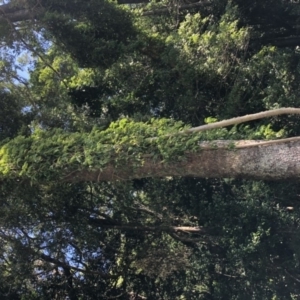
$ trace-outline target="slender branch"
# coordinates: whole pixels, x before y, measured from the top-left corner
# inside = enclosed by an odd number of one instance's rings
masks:
[[[29,45],[21,35],[15,28],[13,24],[14,23],[10,23],[12,29],[18,37],[20,40],[26,47],[29,50],[35,55],[39,57],[44,64],[51,69],[58,78],[63,84],[67,89],[68,87],[67,85],[62,78],[60,73],[56,70],[55,69],[50,63],[48,63],[44,57],[30,45]]]
[[[27,82],[18,75],[16,74],[8,74],[8,78],[9,76],[12,77],[7,79],[11,81],[10,82],[12,85],[12,80],[14,79],[18,81],[20,83],[25,87],[25,91],[23,88],[21,91],[18,89],[14,89],[14,92],[20,94],[21,92],[23,97],[24,96],[24,92],[26,93],[27,99],[30,105],[34,108],[36,108],[36,106],[34,98],[33,98],[29,87],[28,82]]]
[[[275,116],[287,114],[299,114],[300,116],[300,108],[280,108],[278,109],[270,110],[262,112],[247,115],[233,118],[213,123],[196,127],[191,128],[187,130],[179,132],[178,134],[194,133],[199,132],[230,126],[240,124],[242,123],[251,121],[265,118]]]
[[[163,218],[163,214],[162,216],[161,214],[154,211],[143,205],[141,205],[139,204],[137,208],[132,208],[135,210],[139,211],[144,212],[153,216],[154,216],[160,220],[164,219]]]
[[[118,278],[119,275],[113,275],[98,271],[94,271],[87,269],[83,269],[73,266],[69,265],[69,264],[58,259],[45,254],[46,253],[40,253],[40,248],[37,250],[30,247],[22,244],[17,238],[11,236],[4,233],[2,233],[1,235],[0,233],[0,237],[4,240],[12,243],[18,247],[22,247],[21,248],[24,254],[26,253],[30,255],[38,256],[43,260],[50,263],[55,264],[56,266],[75,271],[80,272],[87,274],[92,274],[100,276],[102,278]]]
[[[215,272],[215,274],[231,278],[238,279],[236,278],[247,277],[244,275],[238,275],[240,276],[226,274],[219,272]]]
[[[102,272],[98,271],[95,271],[87,270],[75,267],[61,261],[43,253],[44,254],[40,254],[41,259],[45,260],[44,261],[52,263],[60,267],[65,268],[76,271],[88,274],[93,274],[98,275],[103,278],[118,278],[118,275],[114,275],[106,274]]]
[[[134,224],[130,223],[124,224],[117,222],[112,223],[109,221],[104,219],[90,218],[89,217],[89,222],[92,224],[96,224],[101,227],[108,228],[124,230],[142,231],[157,232],[189,232],[193,233],[202,234],[204,235],[207,234],[207,229],[200,227],[178,226],[169,226],[165,225],[157,226],[145,226],[138,224]]]
[[[197,8],[201,8],[209,6],[211,6],[211,2],[209,1],[203,1],[201,2],[188,4],[184,4],[177,7],[178,11],[187,10]],[[162,15],[169,13],[170,13],[170,8],[168,7],[162,7],[164,8],[153,9],[155,10],[146,11],[142,13],[143,16]]]
[[[173,136],[201,132],[225,127],[229,126],[236,125],[247,122],[265,118],[269,117],[282,115],[287,114],[300,114],[300,108],[280,108],[278,109],[270,110],[238,117],[233,118],[217,122],[199,126],[195,127],[182,131],[180,131],[174,134],[169,134],[165,136]],[[253,144],[250,143],[250,141],[246,141],[247,142],[247,146],[244,144],[238,146],[238,142],[235,142],[235,147],[242,148],[256,146],[260,143],[259,145],[263,145],[263,144],[267,145],[281,141],[282,140],[276,140],[272,141],[253,141]],[[202,142],[201,146],[211,149],[212,147],[212,142]],[[298,137],[294,138],[282,139],[283,142],[290,141],[298,140]],[[158,137],[153,137],[148,139],[149,141],[156,140]],[[228,147],[228,143],[227,143],[225,147]]]
[[[293,279],[299,283],[300,283],[300,279],[297,278],[290,273],[285,269],[285,273],[287,274]]]

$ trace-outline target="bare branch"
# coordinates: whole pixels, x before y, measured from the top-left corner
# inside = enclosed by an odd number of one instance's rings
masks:
[[[293,279],[299,283],[300,283],[300,279],[297,278],[293,275],[286,270],[288,269],[285,269],[285,273],[287,274]]]
[[[106,228],[110,228],[122,230],[138,231],[159,232],[179,232],[177,231],[186,232],[201,234],[207,234],[208,231],[204,228],[200,227],[178,226],[159,225],[157,226],[146,226],[139,224],[126,223],[124,224],[120,222],[114,221],[114,223],[111,223],[111,220],[100,219],[96,218],[89,218],[89,222],[92,224],[96,224],[100,227]]]
[[[163,215],[159,214],[161,213],[156,212],[145,206],[140,204],[139,203],[137,208],[132,208],[138,211],[144,212],[153,216],[154,216],[160,220],[164,219],[163,218]]]
[[[211,5],[211,1],[203,1],[201,2],[194,3],[188,4],[183,4],[178,6],[177,9],[178,11],[194,9],[195,8],[201,8],[206,7]],[[148,11],[143,12],[142,15],[145,16],[162,15],[170,13],[170,7],[162,7],[164,8],[160,8]]]
[[[247,122],[251,121],[265,118],[269,117],[282,115],[289,114],[300,114],[300,109],[298,108],[278,108],[280,109],[276,109],[247,115],[241,117],[237,117],[209,124],[196,127],[180,132],[178,133],[181,134],[192,133],[205,131],[213,129],[236,125]]]
[[[172,136],[201,132],[216,129],[239,124],[251,121],[265,118],[275,116],[287,114],[300,114],[300,109],[298,108],[281,108],[277,109],[261,112],[233,118],[217,122],[199,126],[198,127],[194,127],[186,130],[177,132],[178,133],[166,135],[167,136]],[[156,137],[155,137],[147,139],[150,141],[156,140],[158,138]],[[254,141],[255,144],[258,141]]]

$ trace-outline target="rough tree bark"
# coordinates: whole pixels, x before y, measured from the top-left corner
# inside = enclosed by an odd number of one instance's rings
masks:
[[[173,176],[188,176],[204,178],[244,178],[264,180],[275,180],[296,179],[300,179],[300,137],[294,137],[279,140],[261,141],[250,140],[232,141],[218,140],[211,142],[199,142],[199,151],[186,153],[182,160],[169,163],[163,163],[152,158],[150,154],[145,156],[143,165],[138,167],[129,161],[126,166],[116,167],[112,164],[101,170],[79,170],[68,174],[64,179],[66,182],[89,181],[97,182],[104,181],[120,181],[139,178]],[[249,121],[285,114],[300,114],[300,109],[294,108],[281,108],[273,110],[230,119],[189,129],[185,131],[178,132],[177,134],[187,134],[234,125]]]
[[[173,176],[188,176],[204,178],[241,178],[265,180],[275,180],[296,179],[300,179],[300,137],[288,139],[269,141],[268,142],[258,141],[235,141],[232,149],[233,141],[216,141],[212,143],[204,142],[199,144],[199,151],[195,153],[187,153],[182,161],[173,162],[168,164],[159,162],[154,160],[150,157],[145,158],[144,165],[138,168],[129,162],[126,166],[116,168],[112,165],[106,167],[106,169],[93,171],[85,170],[75,171],[65,176],[64,180],[68,182],[89,181],[97,182],[104,181],[121,181],[139,178]]]

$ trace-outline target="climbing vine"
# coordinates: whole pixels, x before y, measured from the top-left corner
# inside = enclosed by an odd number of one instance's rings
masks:
[[[68,171],[91,170],[100,170],[109,165],[125,168],[129,162],[135,166],[142,166],[145,158],[150,156],[153,160],[165,163],[169,163],[183,159],[186,152],[200,151],[199,141],[232,140],[247,138],[254,138],[261,139],[279,137],[283,132],[276,133],[268,126],[262,126],[254,130],[246,126],[238,127],[234,126],[230,129],[218,128],[201,132],[189,132],[189,127],[180,122],[168,119],[153,119],[146,123],[138,122],[125,118],[111,124],[105,131],[95,127],[88,133],[66,133],[62,129],[46,130],[36,127],[30,137],[19,136],[3,145],[0,151],[0,171],[2,176],[10,178],[23,176],[33,181],[62,179]]]

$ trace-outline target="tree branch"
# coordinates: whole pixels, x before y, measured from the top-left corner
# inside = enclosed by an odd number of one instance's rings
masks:
[[[52,263],[58,266],[58,267],[62,267],[63,269],[67,269],[76,271],[81,272],[87,274],[92,274],[100,276],[102,278],[118,278],[118,275],[112,275],[103,273],[99,271],[95,271],[87,270],[75,267],[76,266],[71,266],[68,264],[43,253],[39,255],[41,259],[47,262]]]
[[[195,8],[200,8],[207,7],[211,5],[211,1],[203,1],[201,2],[194,3],[188,4],[184,4],[180,5],[177,7],[178,11],[194,9]],[[146,11],[141,14],[144,16],[163,15],[169,13],[170,13],[170,7],[162,7],[164,8],[153,9],[155,10]]]
[[[45,11],[45,10],[41,5],[30,8],[26,0],[22,0],[22,1],[19,0],[18,4],[10,2],[6,4],[1,5],[0,8],[0,22],[18,22],[22,21],[33,20],[38,18],[44,15]]]
[[[139,178],[174,176],[187,176],[203,178],[240,178],[264,180],[277,180],[296,179],[300,178],[300,137],[290,138],[290,139],[267,141],[216,141],[199,143],[199,151],[185,154],[182,160],[165,163],[156,160],[150,155],[144,159],[143,165],[137,166],[129,160],[125,168],[121,166],[115,166],[111,164],[100,170],[89,170],[87,169],[75,171],[68,175],[63,179],[67,182],[91,181],[95,182],[106,181],[121,181]]]
[[[280,109],[276,109],[257,113],[246,115],[241,117],[237,117],[217,122],[188,129],[178,133],[180,134],[193,133],[205,131],[229,126],[236,125],[247,122],[265,118],[287,114],[299,114],[300,116],[300,109],[298,108],[278,108]]]
[[[123,224],[120,222],[111,223],[111,220],[100,219],[94,218],[89,218],[89,222],[92,224],[96,224],[101,227],[106,228],[111,228],[123,230],[138,231],[160,232],[180,232],[178,231],[184,232],[195,233],[204,235],[208,233],[207,229],[201,227],[179,226],[157,225],[159,226],[146,226],[139,224],[133,224],[131,223]]]

